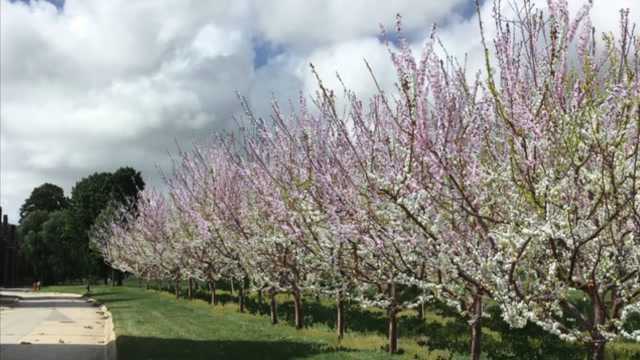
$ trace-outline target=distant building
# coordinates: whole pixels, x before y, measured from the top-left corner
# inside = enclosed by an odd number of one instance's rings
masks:
[[[16,234],[16,225],[9,224],[8,219],[8,215],[2,215],[2,209],[0,206],[0,217],[2,221],[0,224],[0,286],[7,287],[17,286],[19,262],[19,246]]]

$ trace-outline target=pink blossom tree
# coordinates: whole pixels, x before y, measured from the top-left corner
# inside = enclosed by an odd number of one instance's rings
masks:
[[[296,327],[303,327],[302,298],[304,291],[332,294],[337,299],[338,337],[344,334],[342,302],[347,297],[388,310],[388,352],[397,352],[397,313],[434,297],[456,309],[469,323],[471,359],[481,358],[481,327],[488,299],[500,306],[504,320],[516,328],[531,320],[561,338],[589,345],[595,359],[603,359],[606,342],[621,336],[639,339],[640,332],[623,327],[627,317],[640,310],[640,203],[638,172],[640,141],[640,43],[626,11],[621,12],[620,36],[606,35],[598,41],[589,20],[589,4],[571,18],[566,1],[549,0],[547,12],[536,9],[528,0],[515,7],[514,15],[505,15],[498,4],[493,8],[496,35],[492,46],[486,45],[484,23],[479,21],[486,66],[475,76],[440,46],[435,30],[417,59],[406,41],[388,49],[397,73],[396,89],[387,92],[371,77],[379,92],[365,102],[344,87],[345,109],[339,109],[334,92],[319,80],[312,110],[303,96],[287,116],[275,102],[271,122],[267,124],[247,110],[248,126],[239,138],[225,134],[180,155],[174,174],[168,179],[170,202],[154,191],[143,191],[135,215],[119,210],[93,236],[112,266],[143,276],[174,279],[195,278],[209,282],[213,290],[219,278],[231,278],[270,291],[272,320],[277,323],[275,293],[290,292],[294,298]]]
[[[487,61],[488,84],[495,114],[508,130],[502,139],[508,146],[508,177],[504,178],[506,196],[501,200],[509,205],[508,221],[495,230],[494,236],[498,241],[518,245],[517,258],[509,279],[515,304],[527,312],[528,317],[546,329],[570,341],[577,341],[590,345],[593,359],[603,359],[606,343],[622,334],[623,316],[637,310],[640,294],[637,223],[632,220],[637,209],[639,127],[640,123],[639,40],[632,30],[628,10],[621,11],[619,36],[606,34],[598,41],[589,19],[589,4],[571,18],[565,1],[549,1],[548,18],[526,7],[517,25],[526,31],[523,38],[516,37],[517,29],[496,14],[495,56],[499,66],[494,74]]]
[[[217,304],[216,291],[216,282],[222,278],[233,279],[243,281],[246,275],[241,263],[239,253],[240,249],[237,245],[236,234],[228,229],[229,206],[240,206],[237,195],[241,189],[235,181],[237,175],[226,162],[225,154],[216,146],[196,146],[191,152],[180,152],[180,159],[175,162],[173,175],[167,179],[171,195],[185,228],[191,231],[193,239],[188,250],[189,255],[196,263],[194,271],[195,278],[208,283],[212,305]],[[240,312],[244,311],[244,294],[241,286],[240,303]]]

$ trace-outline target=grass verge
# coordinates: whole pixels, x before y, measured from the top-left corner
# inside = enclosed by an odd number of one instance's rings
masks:
[[[465,324],[434,310],[425,314],[425,321],[418,321],[411,312],[405,312],[401,318],[399,344],[403,354],[390,356],[381,349],[387,343],[384,334],[385,322],[383,313],[375,310],[369,311],[353,308],[350,314],[350,330],[340,343],[336,338],[331,319],[332,313],[331,304],[310,299],[305,304],[306,322],[314,324],[302,330],[295,330],[289,323],[290,303],[285,295],[279,298],[282,323],[271,326],[267,311],[252,298],[248,300],[248,313],[239,313],[229,293],[221,292],[223,303],[213,307],[203,300],[178,300],[170,293],[133,287],[95,286],[91,296],[108,307],[113,316],[117,341],[119,360],[137,359],[182,359],[186,360],[205,359],[464,359],[468,339]],[[521,334],[505,329],[498,329],[487,326],[484,346],[487,358],[514,359],[583,359],[580,349],[550,337],[529,338],[531,332]],[[635,359],[636,353],[640,359],[640,344],[630,343],[609,344],[610,359]],[[51,286],[44,291],[83,293],[86,289],[81,286]]]

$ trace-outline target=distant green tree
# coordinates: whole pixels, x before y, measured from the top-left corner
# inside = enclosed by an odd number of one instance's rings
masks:
[[[139,191],[144,189],[145,184],[140,172],[130,167],[121,167],[112,174],[112,188],[111,199],[117,203],[124,204],[129,204],[127,203],[135,204],[135,200]]]
[[[49,284],[76,278],[81,253],[78,250],[78,244],[75,236],[77,232],[70,209],[63,209],[50,212],[43,210],[35,210],[28,214],[18,228],[18,235],[22,240],[22,252],[30,264],[35,278]]]
[[[63,189],[55,185],[46,183],[34,189],[20,209],[21,218],[18,234],[23,244],[22,252],[37,278],[49,284],[70,279],[101,277],[107,280],[110,275],[115,282],[122,283],[123,274],[115,271],[105,264],[99,253],[89,242],[88,232],[95,223],[100,214],[111,204],[116,208],[120,204],[134,205],[138,193],[145,185],[140,172],[130,167],[121,167],[113,173],[105,172],[98,172],[81,179],[72,187],[71,199],[65,198]]]
[[[35,278],[43,280],[50,280],[49,268],[48,263],[49,251],[42,237],[42,230],[43,224],[47,222],[49,218],[49,212],[45,210],[32,210],[22,220],[18,230],[18,235],[21,240],[23,253],[29,261]]]
[[[38,210],[43,210],[48,212],[62,209],[68,207],[68,200],[64,195],[64,190],[60,187],[56,185],[48,183],[44,184],[33,189],[33,190],[20,209],[20,222],[22,222],[29,213]]]
[[[100,173],[95,173],[78,181],[72,188],[71,197],[74,215],[85,231],[91,227],[99,214],[107,205],[111,201],[112,187],[112,173],[102,172]]]
[[[69,209],[55,211],[50,213],[47,221],[43,224],[40,237],[45,247],[48,251],[48,262],[51,278],[51,282],[57,282],[75,278],[78,265],[79,256],[77,240],[75,236],[76,228],[72,214]]]
[[[103,278],[106,284],[110,272],[108,268],[101,259],[99,254],[93,250],[89,243],[88,231],[93,225],[100,212],[104,209],[111,200],[112,192],[112,173],[102,172],[100,173],[95,173],[78,181],[72,188],[71,197],[73,213],[74,218],[78,227],[77,237],[81,254],[80,267],[86,278],[89,283],[93,277]]]
[[[87,275],[102,278],[106,283],[109,276],[115,276],[110,267],[105,264],[99,253],[89,243],[88,233],[102,211],[107,208],[109,204],[120,204],[134,203],[138,192],[144,188],[144,182],[139,172],[130,167],[121,167],[113,173],[102,172],[93,174],[77,182],[72,189],[71,198],[73,213],[78,229],[77,235],[80,240],[80,248],[84,254],[82,267]],[[118,274],[118,282],[121,282],[122,275]]]

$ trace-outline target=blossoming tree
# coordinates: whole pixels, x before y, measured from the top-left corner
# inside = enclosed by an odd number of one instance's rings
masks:
[[[494,6],[495,40],[489,47],[483,21],[479,22],[486,67],[475,76],[440,47],[435,32],[427,41],[420,57],[415,57],[406,40],[388,48],[397,74],[396,90],[384,90],[372,79],[379,92],[365,101],[344,87],[345,108],[339,111],[334,92],[318,80],[318,91],[310,109],[304,96],[287,116],[276,103],[268,125],[247,110],[247,126],[238,137],[227,133],[182,154],[171,177],[167,177],[169,199],[153,191],[142,192],[135,214],[119,208],[93,232],[94,240],[114,267],[148,278],[175,278],[195,278],[209,282],[215,304],[215,281],[225,277],[241,281],[240,308],[244,307],[244,283],[270,291],[272,320],[277,323],[275,293],[290,292],[294,298],[296,328],[303,327],[302,295],[309,291],[336,297],[338,337],[344,335],[343,299],[353,298],[363,305],[385,308],[388,314],[388,352],[397,352],[397,313],[435,297],[455,309],[469,321],[471,359],[480,359],[481,325],[487,299],[497,303],[510,326],[519,327],[531,321],[569,341],[578,341],[590,347],[594,359],[603,359],[606,343],[620,336],[640,339],[640,330],[625,328],[625,321],[640,310],[640,201],[638,172],[640,152],[640,42],[625,10],[621,13],[620,36],[606,35],[597,40],[589,19],[589,4],[571,18],[566,0],[549,0],[546,13],[525,0],[509,17]]]

